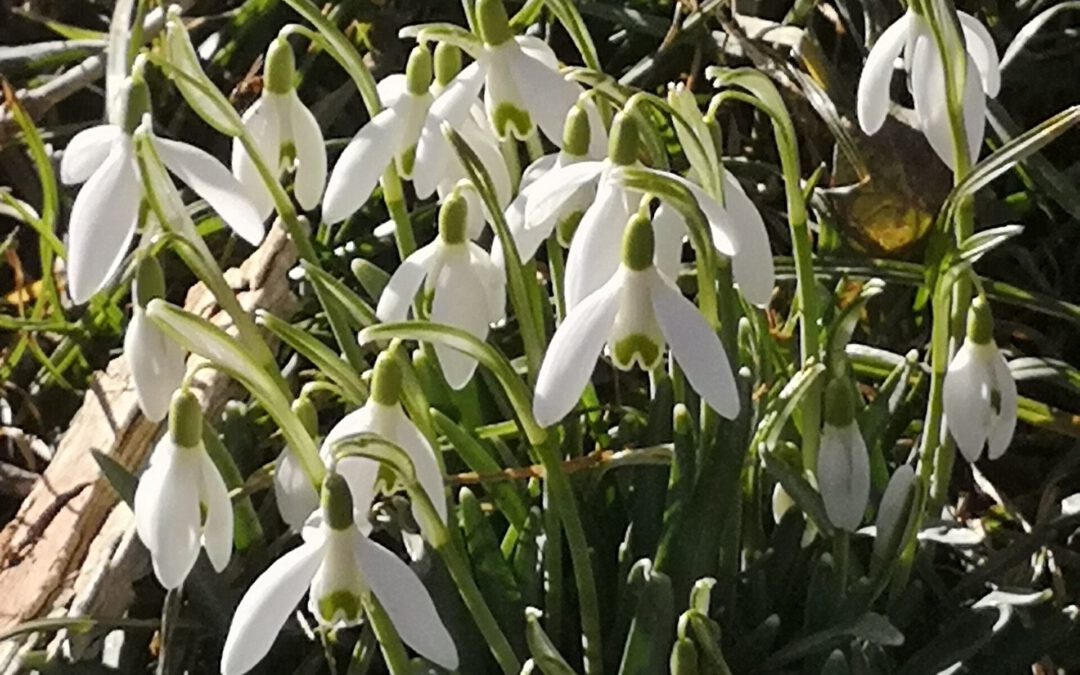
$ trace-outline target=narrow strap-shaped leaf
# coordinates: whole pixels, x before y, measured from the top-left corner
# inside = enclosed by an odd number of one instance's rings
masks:
[[[265,327],[281,340],[307,359],[340,388],[350,404],[354,406],[360,406],[367,398],[367,390],[354,370],[336,354],[308,332],[295,327],[268,312],[260,310],[257,314],[257,322]]]

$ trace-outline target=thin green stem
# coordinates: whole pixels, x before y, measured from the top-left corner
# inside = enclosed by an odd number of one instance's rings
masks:
[[[300,258],[316,266],[321,267],[316,253],[294,206],[291,199],[285,191],[275,173],[271,171],[249,133],[245,130],[239,139],[250,157],[253,164],[271,195],[276,210],[284,227],[296,246]]]
[[[390,618],[376,598],[370,593],[365,593],[363,603],[366,615],[380,646],[387,668],[392,675],[410,675],[413,671],[406,652],[399,635]]]

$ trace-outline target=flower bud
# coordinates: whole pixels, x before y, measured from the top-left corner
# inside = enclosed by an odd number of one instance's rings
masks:
[[[442,241],[447,244],[461,244],[465,242],[468,222],[468,213],[467,200],[458,189],[454,189],[452,193],[446,198],[440,208],[439,215],[439,231]]]
[[[460,47],[444,42],[440,42],[436,47],[434,53],[434,71],[436,83],[441,87],[446,87],[458,75],[462,68],[462,57]]]
[[[201,405],[196,397],[187,388],[181,388],[174,393],[169,411],[169,433],[176,445],[183,448],[196,448],[202,443],[202,433],[203,429]]]
[[[294,90],[295,60],[293,50],[285,38],[279,37],[272,41],[267,52],[264,70],[264,75],[265,91],[276,94],[286,94]]]
[[[128,135],[133,134],[136,128],[142,123],[143,117],[151,112],[151,94],[148,86],[142,77],[130,77],[121,87],[121,97],[125,98],[124,111],[124,130]]]
[[[568,111],[564,125],[563,142],[562,152],[574,157],[583,157],[587,155],[591,136],[588,116],[586,111],[582,105],[577,104]]]
[[[155,257],[149,255],[142,258],[139,262],[133,287],[133,294],[139,306],[145,308],[150,301],[164,296],[165,288],[164,276],[161,268]]]
[[[354,525],[353,508],[353,499],[345,478],[335,471],[331,469],[324,478],[321,497],[321,506],[325,522],[330,529],[339,531],[348,529]]]
[[[622,262],[629,269],[635,271],[643,271],[653,265],[655,245],[654,234],[651,221],[646,215],[636,213],[630,218],[623,237]]]
[[[380,405],[389,406],[395,406],[400,402],[403,376],[401,367],[398,361],[398,357],[391,351],[385,351],[380,353],[376,361],[371,386],[371,399]]]
[[[627,114],[620,111],[615,117],[612,124],[609,143],[609,157],[612,163],[617,166],[628,166],[637,161],[639,146],[639,135],[636,120]]]
[[[904,464],[895,471],[888,484],[880,502],[875,523],[876,535],[873,545],[873,556],[883,562],[889,561],[897,552],[906,522],[913,494],[911,487],[915,477],[914,471],[910,465]]]
[[[408,92],[416,97],[427,92],[432,81],[433,69],[431,54],[426,46],[417,46],[411,51],[406,68],[406,82]]]
[[[478,27],[480,35],[486,45],[494,47],[503,44],[514,37],[509,25],[509,18],[502,0],[478,0],[475,8]]]
[[[306,429],[309,434],[313,437],[317,436],[318,424],[318,419],[317,412],[310,399],[304,395],[300,395],[292,404],[292,409]]]
[[[983,345],[993,342],[993,319],[989,304],[981,295],[972,300],[969,308],[967,320],[967,339],[976,344]]]

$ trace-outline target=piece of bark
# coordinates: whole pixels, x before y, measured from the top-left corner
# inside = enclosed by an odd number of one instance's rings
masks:
[[[96,378],[58,446],[55,457],[23,503],[16,518],[0,531],[0,548],[9,562],[0,565],[0,634],[29,619],[56,615],[122,617],[133,597],[132,584],[146,569],[147,553],[133,532],[131,513],[100,474],[90,450],[100,451],[133,472],[139,473],[164,425],[148,421],[139,410],[126,359],[116,358]],[[297,303],[289,290],[287,271],[296,263],[296,250],[280,228],[273,228],[259,248],[239,267],[226,271],[226,277],[245,310],[264,308],[280,316],[290,316]],[[195,374],[193,389],[210,416],[218,413],[235,389],[227,375],[205,367]],[[211,294],[200,283],[189,291],[184,307],[228,330],[231,323],[227,315],[219,311]],[[15,673],[19,668],[18,652],[37,644],[34,638],[0,643],[0,673]],[[197,357],[188,358],[189,372],[203,361]],[[55,506],[78,489],[59,509]]]

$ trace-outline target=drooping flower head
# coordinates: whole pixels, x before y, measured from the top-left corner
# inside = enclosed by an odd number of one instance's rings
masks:
[[[140,261],[132,289],[132,317],[124,336],[124,352],[129,364],[140,408],[147,419],[156,422],[163,420],[168,413],[173,394],[181,385],[185,372],[185,355],[183,349],[158,329],[145,313],[145,307],[152,299],[163,297],[165,289],[161,267],[153,256],[147,255]]]
[[[242,675],[256,666],[269,651],[277,635],[306,593],[309,597],[308,608],[321,625],[333,627],[354,625],[361,619],[364,606],[371,596],[380,603],[404,642],[425,658],[448,670],[458,667],[457,650],[437,611],[429,593],[412,569],[391,551],[369,539],[353,524],[354,502],[347,480],[331,468],[323,483],[320,515],[313,517],[303,533],[303,543],[274,562],[248,589],[234,614],[221,659],[223,675]]]
[[[140,478],[133,502],[137,534],[150,551],[155,574],[164,588],[173,589],[181,585],[196,562],[200,548],[205,547],[209,559],[215,570],[223,571],[231,556],[233,533],[233,510],[225,483],[203,445],[202,436],[203,429],[200,405],[192,393],[182,389],[173,396],[169,417],[169,429],[154,449],[147,469]]]
[[[920,128],[938,156],[951,168],[956,167],[946,92],[945,67],[926,18],[910,7],[903,16],[887,28],[870,51],[859,82],[857,98],[859,123],[865,133],[872,135],[880,129],[887,116],[889,104],[889,90],[896,59],[903,53],[903,66],[909,76],[909,86]],[[990,33],[980,21],[971,15],[957,11],[966,47],[966,67],[962,102],[965,131],[969,154],[972,159],[976,158],[983,139],[986,117],[986,96],[995,97],[1000,87],[1000,71],[997,51]]]
[[[870,474],[869,457],[866,445],[855,419],[854,396],[851,383],[844,377],[836,377],[831,380],[826,388],[824,422],[817,462],[816,475],[819,489],[830,521],[834,526],[850,532],[856,530],[861,522],[869,500],[870,486]]]
[[[985,447],[991,460],[1002,457],[1012,440],[1017,418],[1018,400],[1016,384],[1002,355],[993,338],[993,321],[989,305],[981,296],[972,301],[969,311],[966,336],[964,342],[951,361],[945,377],[943,399],[946,426],[966,459],[970,462],[978,461]]]
[[[319,205],[327,179],[327,160],[323,135],[316,119],[297,94],[295,83],[295,58],[292,48],[284,37],[279,37],[272,41],[265,57],[264,84],[260,97],[244,114],[243,123],[262,158],[276,174],[295,164],[295,196],[302,209],[309,211]],[[232,172],[245,188],[264,220],[272,212],[273,201],[264,181],[240,139],[234,139],[232,149]]]
[[[627,370],[636,365],[647,371],[658,366],[667,346],[691,385],[705,402],[723,416],[733,419],[738,413],[740,405],[730,364],[717,335],[708,325],[699,311],[654,264],[655,244],[652,224],[647,216],[634,213],[625,229],[622,245],[622,262],[613,276],[574,307],[554,335],[539,371],[534,402],[534,416],[542,426],[556,423],[572,410],[590,378],[601,351],[606,347],[616,367]]]
[[[419,249],[403,261],[386,286],[377,304],[376,315],[383,322],[405,321],[420,286],[432,294],[430,320],[461,329],[482,340],[486,339],[491,324],[502,319],[505,312],[505,281],[501,269],[492,262],[489,254],[467,238],[468,204],[460,190],[456,190],[442,204],[439,214],[439,233],[435,241]],[[448,384],[455,390],[463,388],[473,376],[477,363],[475,359],[451,347],[436,343],[435,351]]]

